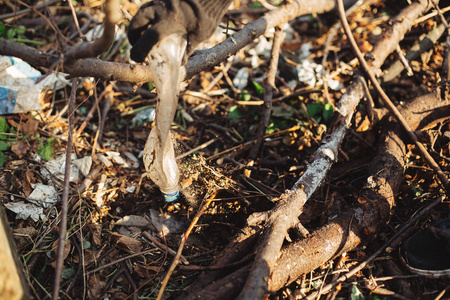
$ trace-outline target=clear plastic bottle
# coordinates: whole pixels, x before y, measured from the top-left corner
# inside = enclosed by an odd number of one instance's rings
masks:
[[[148,175],[153,182],[159,187],[167,202],[171,202],[177,200],[179,193],[179,173],[175,158],[170,129],[177,108],[181,77],[180,72],[181,62],[185,52],[187,43],[186,39],[182,35],[174,34],[165,38],[152,48],[149,54],[151,72],[153,76],[158,95],[158,100],[156,108],[155,124],[151,131],[146,143],[144,150],[143,160]]]

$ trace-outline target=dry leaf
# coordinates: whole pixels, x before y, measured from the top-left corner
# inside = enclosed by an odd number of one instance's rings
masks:
[[[106,285],[106,282],[99,279],[96,274],[95,274],[91,276],[88,281],[89,283],[88,285],[90,288],[88,292],[88,298],[94,300],[100,299],[101,295],[103,294],[103,290]]]
[[[112,237],[116,240],[118,246],[122,249],[136,253],[141,252],[142,248],[142,243],[139,241],[133,238],[118,234],[119,233],[112,233]]]
[[[29,119],[24,123],[22,123],[20,128],[21,130],[22,131],[27,134],[31,134],[37,131],[39,125],[39,121],[38,121],[34,119]]]
[[[150,278],[159,272],[163,272],[165,270],[159,266],[150,266],[137,264],[134,269],[134,270],[140,277],[145,278]]]
[[[17,248],[21,248],[33,242],[34,237],[38,234],[38,230],[33,227],[26,227],[24,228],[17,228],[13,230],[13,235]]]
[[[95,251],[87,249],[85,250],[84,251],[84,256],[83,265],[88,265],[93,262],[98,260],[99,256],[100,258],[101,251]],[[74,255],[73,258],[73,262],[78,264],[79,262],[79,257],[78,255]]]
[[[20,158],[24,157],[31,148],[29,144],[26,142],[22,140],[20,140],[14,144],[11,148],[11,151],[17,155]]]
[[[55,241],[52,246],[52,258],[54,259],[51,263],[51,265],[54,269],[56,266],[56,257],[57,257],[56,253],[58,248],[59,240],[59,239]],[[63,261],[66,259],[69,254],[71,250],[71,245],[70,241],[66,241],[63,254]]]
[[[92,242],[95,246],[100,247],[102,244],[101,229],[100,225],[95,223],[88,224],[91,231],[92,237]]]

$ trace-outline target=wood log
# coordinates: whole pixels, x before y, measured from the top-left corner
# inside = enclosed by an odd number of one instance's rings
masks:
[[[30,299],[27,282],[23,272],[23,266],[19,259],[14,241],[12,237],[12,233],[5,213],[3,205],[0,205],[0,300]]]

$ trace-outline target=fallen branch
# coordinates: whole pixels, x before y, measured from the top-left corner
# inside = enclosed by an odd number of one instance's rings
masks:
[[[359,194],[358,203],[342,216],[315,232],[305,240],[289,245],[284,249],[269,283],[270,291],[275,291],[292,282],[301,275],[310,272],[330,259],[353,249],[363,241],[368,242],[378,229],[390,219],[395,202],[395,196],[398,192],[403,179],[403,171],[405,167],[405,158],[406,154],[404,132],[392,116],[386,116],[381,126],[385,130],[381,133],[377,148],[377,155],[370,164],[369,174],[366,185]],[[437,123],[442,115],[450,116],[450,85],[446,84],[437,88],[430,93],[414,99],[400,111],[413,129],[420,128],[426,119],[429,123],[433,118]],[[317,251],[314,245],[321,245],[321,253],[317,256]]]
[[[325,143],[317,150],[312,163],[302,177],[295,185],[292,190],[280,197],[279,203],[269,214],[263,235],[259,242],[259,247],[251,273],[241,294],[239,299],[248,299],[261,298],[270,291],[280,289],[280,285],[273,284],[274,278],[284,278],[283,286],[287,278],[294,280],[300,275],[310,271],[337,255],[343,249],[350,250],[361,242],[359,231],[360,227],[352,229],[350,222],[358,210],[350,212],[328,226],[317,232],[317,236],[326,236],[326,239],[320,239],[320,242],[308,244],[309,239],[303,245],[307,248],[295,245],[300,252],[296,251],[296,260],[286,264],[276,261],[280,255],[280,250],[288,230],[298,223],[298,217],[302,211],[304,203],[320,184],[331,164],[337,156],[337,149],[347,128],[346,117],[351,116],[354,108],[353,104],[346,106],[343,98],[337,110],[341,113],[341,120],[331,134],[324,139]],[[354,93],[353,98],[357,98],[355,106],[363,95],[362,82],[358,80],[346,91],[347,98],[350,92]],[[323,255],[317,255],[316,246],[327,244],[334,239],[337,243],[337,248],[329,247],[330,252],[324,250]],[[373,50],[392,44],[397,45],[403,35],[392,35],[392,40],[382,40],[381,44],[377,45]],[[426,11],[427,7],[414,5],[414,10],[409,7],[399,14],[407,19],[405,11],[415,16],[420,8],[420,15]],[[298,254],[307,251],[312,251],[315,256],[315,260],[310,256],[306,256],[304,261],[298,262]],[[294,273],[290,270],[293,265],[301,265],[301,273]],[[386,220],[390,215],[390,205],[387,210]],[[383,61],[387,55],[382,51],[377,51],[384,56]],[[279,269],[283,274],[276,276]],[[289,268],[282,268],[281,265],[290,266]],[[413,22],[405,22],[407,26]],[[329,236],[323,232],[330,232]],[[351,107],[350,111],[344,110]],[[370,223],[371,219],[365,220]],[[379,220],[378,216],[374,219]]]
[[[371,52],[372,59],[369,63],[371,70],[377,74],[381,68],[388,55],[396,50],[399,41],[403,40],[404,36],[411,28],[416,20],[433,6],[428,0],[420,0],[422,1],[414,2],[404,9],[391,21],[392,25],[383,34],[383,39],[377,42],[377,44]]]
[[[269,292],[268,283],[270,275],[275,270],[274,266],[279,256],[281,248],[286,236],[288,229],[293,228],[298,222],[298,216],[302,213],[304,205],[309,198],[321,184],[327,173],[330,167],[337,159],[339,147],[350,124],[353,114],[360,100],[364,94],[362,79],[357,79],[354,84],[349,87],[339,103],[337,110],[340,113],[335,121],[336,125],[333,129],[332,134],[328,135],[324,138],[323,143],[315,153],[311,163],[305,172],[295,184],[293,188],[281,196],[276,207],[270,211],[265,226],[264,232],[259,241],[259,245],[251,273],[241,294],[239,299],[261,299]]]
[[[425,37],[419,42],[409,49],[405,56],[408,63],[418,58],[419,58],[420,54],[425,52],[431,49],[439,38],[441,37],[445,30],[445,26],[442,24],[437,27],[428,33],[426,37]],[[404,64],[399,60],[388,66],[390,67],[386,70],[380,80],[384,83],[392,81],[395,78],[405,69]]]
[[[402,140],[402,129],[393,117],[385,116],[381,128],[383,128],[377,148],[377,155],[370,166],[367,186],[360,192],[359,201],[345,213],[321,228],[313,232],[307,238],[288,245],[283,248],[276,262],[276,266],[268,282],[268,292],[274,292],[293,282],[302,275],[310,272],[332,259],[355,248],[363,242],[369,242],[380,227],[384,225],[390,218],[396,195],[403,180],[403,172],[405,165],[405,145]],[[400,110],[412,128],[418,129],[429,123],[439,122],[443,116],[450,117],[450,85],[446,84],[421,97],[417,97]],[[237,294],[244,286],[244,281],[242,277],[249,273],[251,266],[250,264],[222,277],[209,271],[199,276],[200,285],[196,282],[187,290],[192,292],[187,295],[183,293],[178,299],[235,299]],[[232,255],[230,250],[223,250],[226,254],[213,264],[226,264],[241,259],[242,250],[237,250],[238,255]],[[226,249],[236,249],[245,248],[248,252],[251,245],[244,243],[256,237],[247,235],[243,242],[236,242],[229,245]],[[224,284],[228,284],[229,290],[223,290]],[[208,275],[214,275],[208,282]],[[245,230],[251,230],[249,226]]]
[[[364,57],[359,49],[353,36],[345,15],[343,0],[337,0],[338,6],[339,14],[343,28],[362,67],[367,74],[375,89],[388,109],[402,126],[406,132],[408,136],[414,143],[432,169],[436,172],[442,184],[448,192],[450,189],[450,184],[446,176],[442,171],[439,166],[431,156],[423,145],[418,139],[410,127],[408,123],[394,105],[381,87],[373,72],[370,68]],[[422,0],[421,4],[426,3],[420,7],[428,8],[428,1]],[[413,24],[414,20],[407,19],[408,15],[406,15],[404,20],[408,20],[410,24]]]

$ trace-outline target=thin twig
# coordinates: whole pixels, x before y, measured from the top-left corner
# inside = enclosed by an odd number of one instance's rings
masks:
[[[59,237],[59,241],[57,251],[56,265],[52,299],[57,300],[59,295],[60,280],[61,276],[62,268],[64,257],[64,253],[67,229],[68,200],[69,192],[69,183],[71,162],[71,158],[73,135],[74,104],[75,100],[78,81],[78,78],[74,78],[72,81],[72,89],[71,94],[69,100],[69,128],[66,155],[65,167],[64,182],[62,198],[61,217]]]
[[[44,1],[33,6],[33,7],[28,6],[26,7],[28,8],[17,11],[0,15],[0,20],[7,22],[11,18],[15,18],[28,13],[32,11],[35,11],[42,8],[45,8],[56,3],[61,2],[61,0],[51,0],[49,1]]]
[[[209,145],[213,143],[218,139],[212,139],[200,145],[182,154],[177,156],[176,159],[181,159],[195,152],[205,148],[209,146]]]
[[[443,66],[444,66],[444,71],[448,73],[446,77],[447,81],[450,80],[450,30],[449,25],[442,12],[438,5],[439,1],[435,2],[435,0],[430,1],[432,2],[439,16],[447,31],[446,44],[445,49],[445,53],[446,53]]]
[[[183,235],[176,255],[167,273],[162,282],[158,295],[156,299],[158,300],[162,299],[165,289],[167,285],[172,274],[179,263],[182,252],[187,239],[194,227],[197,223],[200,217],[213,201],[217,193],[218,192],[214,192],[206,201],[201,208],[197,213],[186,232]]]
[[[80,37],[82,40],[86,40],[86,38],[83,33],[79,25],[79,23],[77,15],[75,11],[75,9],[73,5],[72,0],[68,0],[69,7],[70,7],[74,22],[76,28]]]
[[[408,136],[414,143],[422,154],[424,158],[437,174],[441,182],[447,191],[448,192],[450,187],[449,182],[446,176],[425,148],[420,142],[407,122],[383,90],[371,70],[357,45],[345,16],[345,12],[342,0],[336,0],[339,12],[339,16],[342,23],[343,28],[361,65],[367,74],[374,87],[389,110],[395,117],[405,130]]]
[[[144,237],[148,239],[152,242],[159,248],[162,250],[166,251],[172,256],[176,256],[177,252],[167,246],[168,245],[163,244],[156,239],[155,237],[148,233],[148,232],[145,231],[141,233]],[[189,263],[187,259],[183,256],[181,256],[180,259],[181,262],[186,265],[189,265]]]
[[[272,48],[271,55],[271,61],[268,72],[266,80],[264,95],[264,106],[262,116],[257,133],[256,143],[253,146],[250,152],[250,158],[256,158],[259,151],[263,142],[263,137],[269,124],[270,120],[272,106],[273,90],[276,89],[275,82],[276,73],[277,71],[281,45],[286,35],[286,34],[280,27],[276,27]]]

